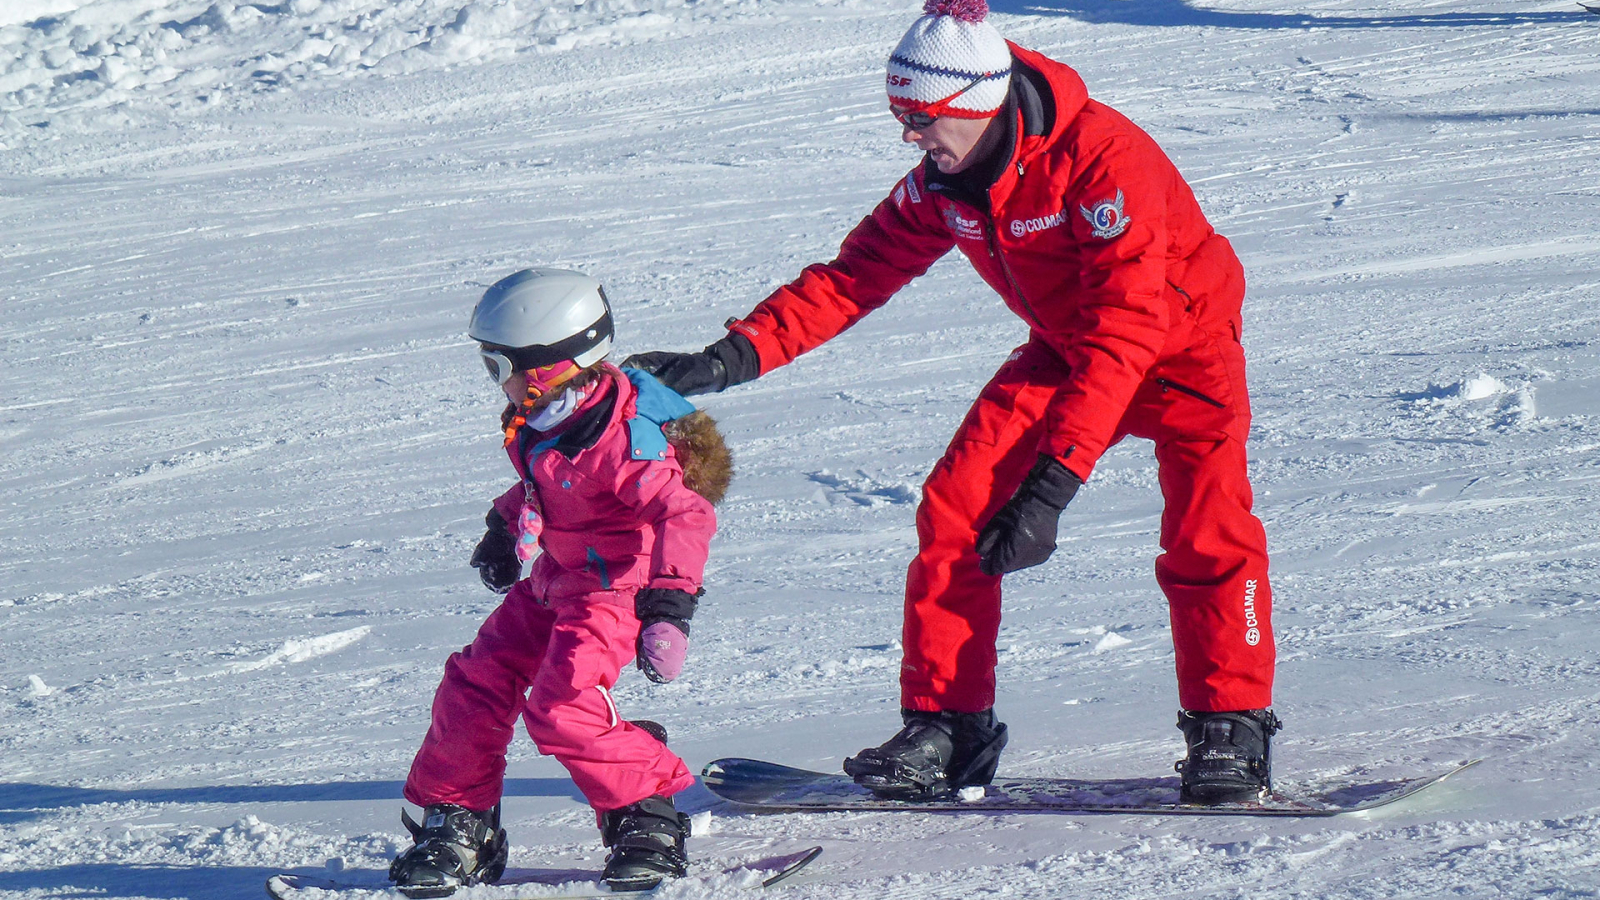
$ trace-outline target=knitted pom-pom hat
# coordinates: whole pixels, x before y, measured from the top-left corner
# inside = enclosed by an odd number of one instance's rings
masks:
[[[887,68],[887,91],[891,105],[913,111],[925,109],[967,89],[941,109],[941,114],[961,118],[986,118],[994,115],[1007,98],[1011,60],[1010,50],[996,28],[985,21],[989,9],[985,0],[926,0],[923,16],[910,27],[890,57]]]

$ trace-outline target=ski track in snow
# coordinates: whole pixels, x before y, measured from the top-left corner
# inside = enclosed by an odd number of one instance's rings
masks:
[[[603,277],[618,309],[619,351],[698,347],[802,265],[823,258],[915,160],[882,110],[882,60],[917,10],[853,0],[398,0],[10,0],[0,12],[0,707],[0,897],[253,898],[275,870],[379,875],[400,844],[400,788],[444,660],[496,604],[466,565],[488,501],[510,482],[494,423],[499,408],[462,331],[481,286],[530,263],[580,267]],[[1273,549],[1280,646],[1278,777],[1375,777],[1481,755],[1484,764],[1400,807],[1327,821],[891,814],[747,815],[692,789],[696,874],[663,897],[732,896],[711,874],[738,860],[822,843],[827,853],[782,893],[796,898],[1065,897],[1585,897],[1600,892],[1600,790],[1594,786],[1600,686],[1600,374],[1600,163],[1594,152],[1600,21],[1566,2],[1314,2],[995,1],[1004,33],[1079,67],[1092,89],[1158,138],[1246,262],[1256,496]],[[900,598],[919,484],[979,387],[1025,332],[959,259],[948,259],[847,335],[753,384],[705,400],[738,456],[686,676],[663,687],[628,674],[614,693],[625,713],[663,720],[690,766],[737,754],[826,769],[895,728]],[[1008,579],[999,711],[1012,727],[1007,772],[1096,776],[1166,774],[1179,751],[1167,616],[1151,576],[1160,500],[1148,443],[1114,449],[1066,515],[1055,560]],[[588,811],[559,767],[520,737],[510,753],[506,810],[514,867],[595,871],[603,858]]]

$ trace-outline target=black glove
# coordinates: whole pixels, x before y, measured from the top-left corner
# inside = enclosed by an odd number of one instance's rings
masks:
[[[1000,575],[1037,565],[1046,561],[1056,549],[1058,520],[1061,513],[1083,483],[1054,457],[1041,454],[1013,496],[979,532],[976,548],[980,558],[980,568],[985,574]]]
[[[651,588],[640,591],[635,598],[635,613],[640,622],[640,632],[636,642],[636,667],[654,683],[666,683],[676,678],[682,671],[688,647],[689,624],[703,590],[693,595],[679,589]]]
[[[760,374],[758,353],[748,339],[736,333],[731,333],[697,353],[681,353],[666,351],[653,351],[633,355],[621,362],[623,367],[639,369],[653,375],[666,386],[685,396],[723,391],[727,387],[752,380]]]
[[[491,509],[485,519],[487,530],[471,557],[470,564],[477,569],[484,584],[495,593],[506,594],[521,577],[522,564],[516,553],[516,542],[503,518],[498,511]]]

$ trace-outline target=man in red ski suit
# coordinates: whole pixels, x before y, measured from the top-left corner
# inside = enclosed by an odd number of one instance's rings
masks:
[[[696,354],[650,353],[630,359],[684,394],[720,389],[769,372],[846,330],[955,247],[1031,330],[984,388],[926,481],[917,516],[919,550],[907,576],[901,688],[906,728],[887,743],[846,761],[846,772],[884,796],[912,798],[991,779],[1006,733],[993,715],[1002,573],[1043,562],[1054,548],[1057,516],[1106,450],[1128,435],[1154,440],[1164,502],[1156,577],[1169,602],[1187,758],[1182,764],[1185,801],[1217,802],[1258,797],[1269,785],[1269,742],[1278,722],[1269,709],[1275,658],[1265,533],[1253,510],[1244,450],[1251,418],[1240,338],[1244,275],[1232,247],[1205,219],[1190,188],[1153,139],[1118,112],[1089,98],[1083,81],[1070,67],[998,38],[979,0],[931,0],[888,64],[891,110],[926,156],[846,238],[833,262],[811,266],[729,326],[730,335]]]

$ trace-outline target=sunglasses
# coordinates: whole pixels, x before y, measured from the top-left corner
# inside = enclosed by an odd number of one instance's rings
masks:
[[[985,72],[954,93],[920,110],[903,110],[891,105],[890,110],[892,116],[904,127],[919,131],[927,128],[943,114],[947,111],[951,103],[986,79],[992,77],[995,73]]]

